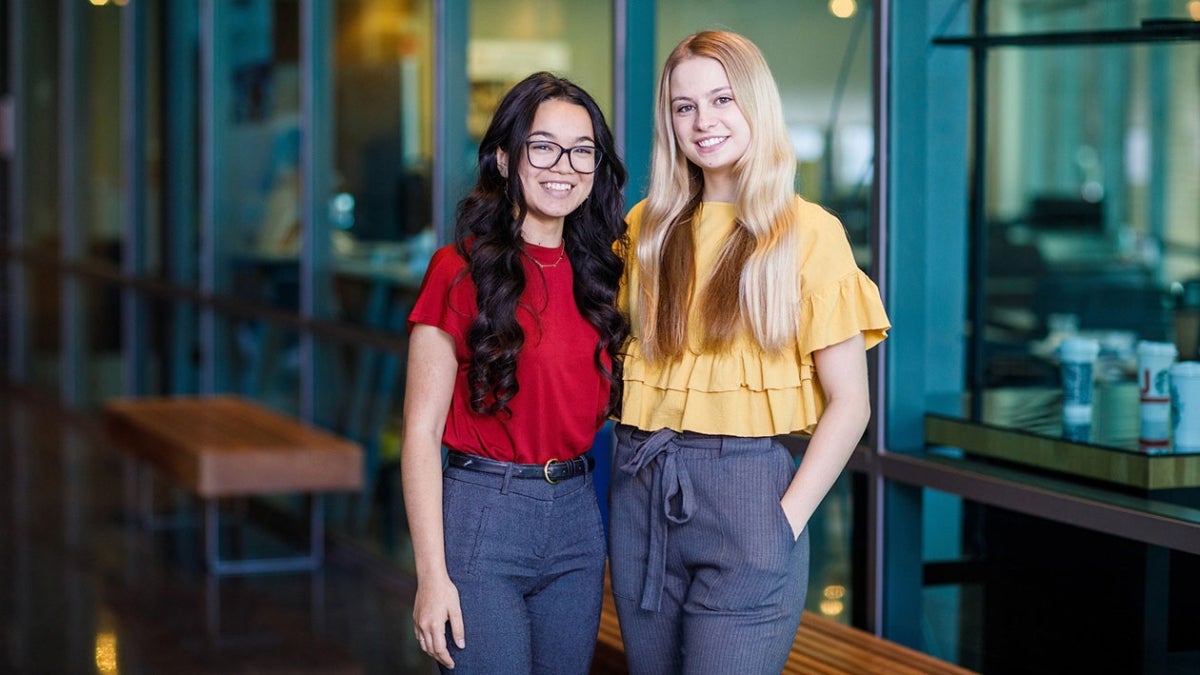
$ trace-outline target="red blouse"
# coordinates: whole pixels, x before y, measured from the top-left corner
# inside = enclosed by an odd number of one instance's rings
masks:
[[[515,367],[519,391],[508,403],[511,414],[483,415],[471,410],[466,375],[469,362],[466,334],[477,313],[475,288],[463,260],[452,245],[441,248],[433,256],[408,321],[410,330],[415,323],[432,325],[448,333],[454,339],[458,370],[442,443],[451,449],[504,461],[541,464],[551,459],[564,460],[579,456],[590,448],[595,434],[604,421],[610,385],[595,365],[594,354],[599,338],[597,331],[582,317],[573,299],[573,269],[559,247],[551,249],[526,244],[526,251],[546,267],[540,267],[527,256],[521,256],[527,281],[516,315],[526,338]],[[603,364],[609,368],[608,354],[603,354]]]

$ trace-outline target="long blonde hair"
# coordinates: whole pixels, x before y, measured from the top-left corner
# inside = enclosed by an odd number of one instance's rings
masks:
[[[798,329],[799,283],[794,198],[795,157],[783,117],[779,94],[767,63],[758,48],[743,36],[723,31],[703,31],[685,38],[667,58],[660,78],[656,105],[650,183],[637,246],[642,291],[637,301],[643,357],[652,362],[678,357],[686,347],[688,311],[696,281],[692,221],[700,205],[704,187],[701,169],[687,160],[677,142],[671,122],[670,78],[674,69],[685,59],[707,57],[723,65],[738,105],[752,132],[746,152],[734,165],[736,226],[721,250],[696,309],[704,317],[737,317],[732,321],[707,320],[700,343],[705,350],[725,349],[745,326],[766,352],[779,352],[795,338]]]

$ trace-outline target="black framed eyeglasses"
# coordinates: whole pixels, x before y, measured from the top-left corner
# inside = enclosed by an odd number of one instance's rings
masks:
[[[573,170],[579,173],[588,174],[595,172],[601,159],[602,153],[600,149],[594,146],[583,145],[566,148],[552,141],[536,139],[525,141],[527,158],[531,166],[541,169],[549,169],[555,166],[564,154],[568,157],[568,161]]]

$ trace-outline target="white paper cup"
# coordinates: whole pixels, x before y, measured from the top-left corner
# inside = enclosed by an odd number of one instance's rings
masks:
[[[1177,356],[1177,349],[1173,343],[1164,342],[1140,341],[1137,346],[1140,419],[1139,448],[1148,451],[1165,451],[1169,449],[1170,441],[1170,392],[1169,371]]]
[[[1178,453],[1200,453],[1200,362],[1192,361],[1175,363],[1170,370],[1171,405],[1171,419],[1174,451]]]
[[[1063,406],[1075,405],[1088,406],[1092,405],[1094,364],[1099,353],[1099,343],[1094,338],[1070,337],[1063,340],[1059,348],[1059,352],[1063,385]]]
[[[1063,406],[1062,435],[1064,439],[1079,442],[1090,442],[1091,438],[1092,410],[1092,405],[1068,404]]]

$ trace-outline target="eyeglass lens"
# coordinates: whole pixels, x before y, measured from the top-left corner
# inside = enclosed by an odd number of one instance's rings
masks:
[[[546,169],[551,168],[559,162],[563,154],[567,154],[569,165],[578,173],[591,173],[596,170],[600,157],[600,150],[593,146],[576,146],[567,149],[553,141],[533,140],[526,142],[528,159],[531,165],[536,168]]]

